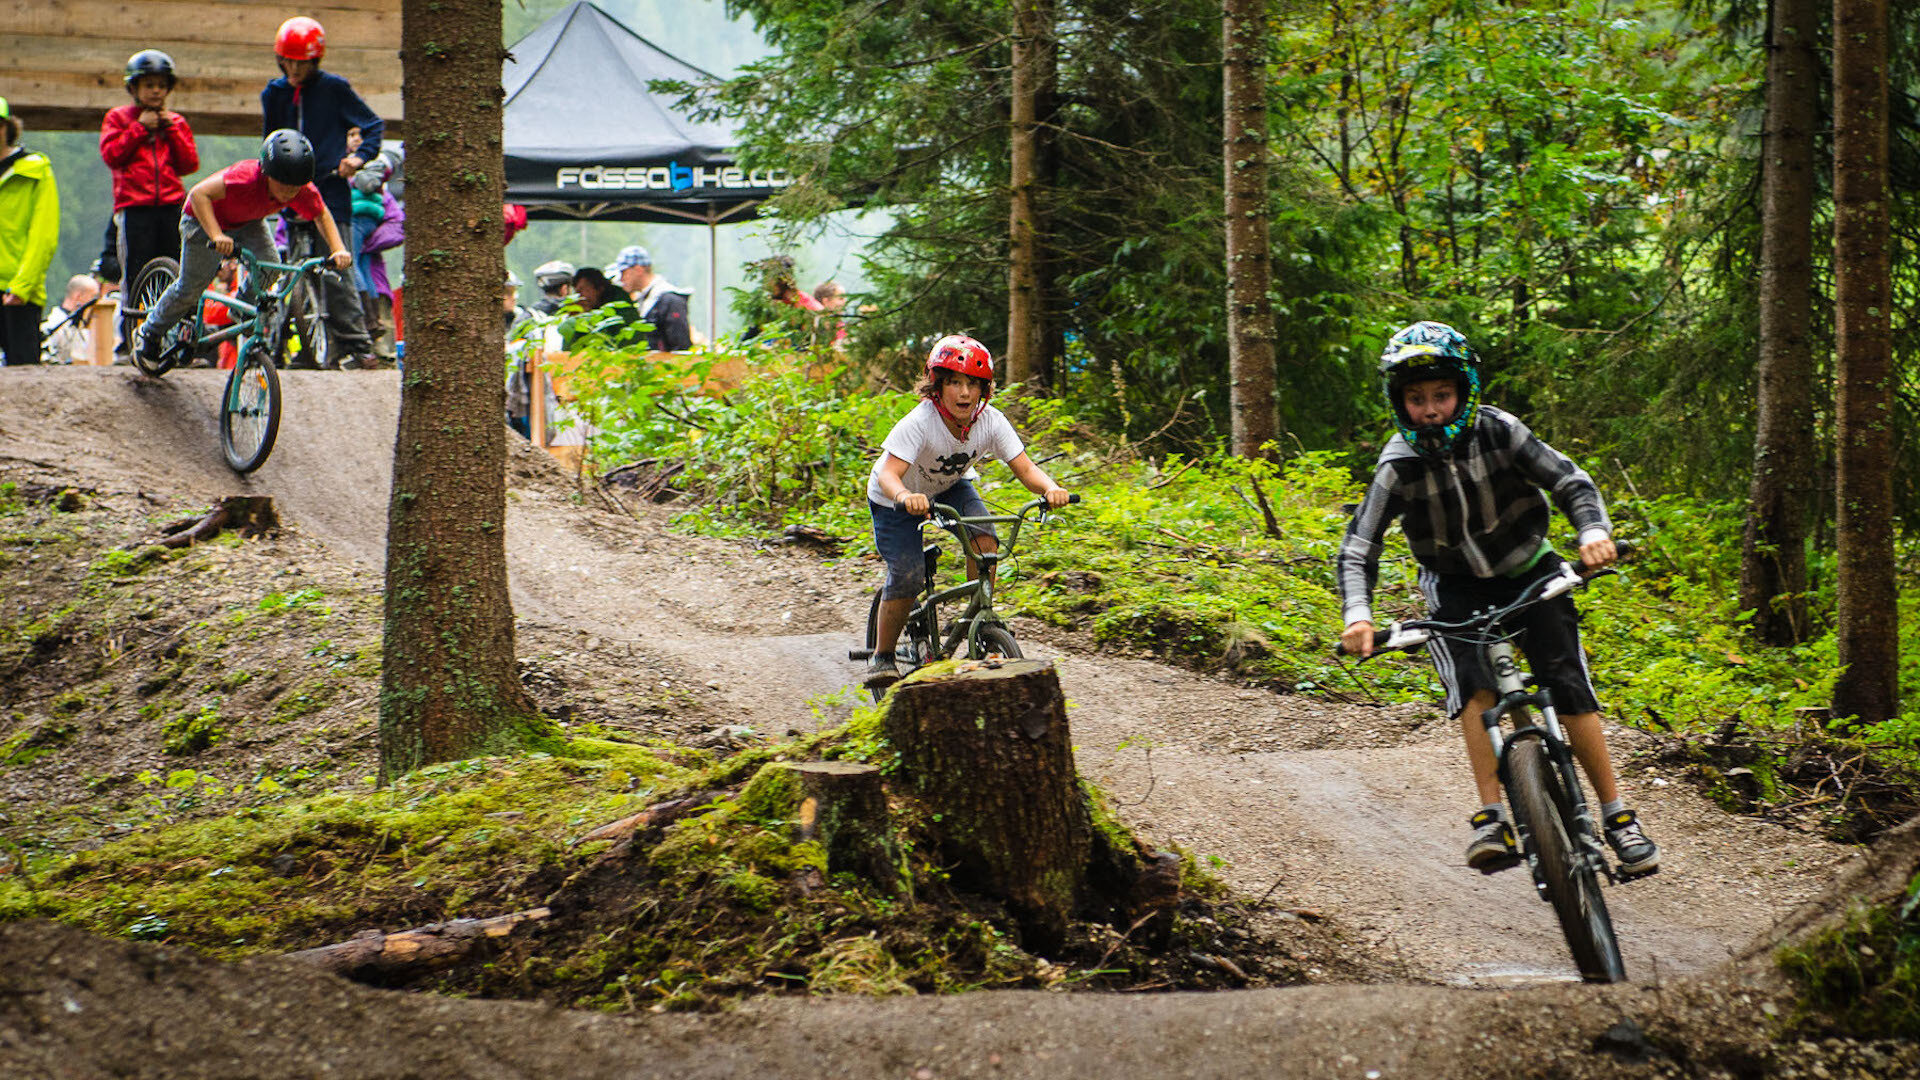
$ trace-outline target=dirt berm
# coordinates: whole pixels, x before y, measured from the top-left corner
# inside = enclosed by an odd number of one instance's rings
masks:
[[[1840,905],[1832,884],[1851,851],[1795,826],[1727,814],[1668,772],[1636,732],[1612,731],[1629,788],[1667,852],[1667,872],[1610,894],[1635,985],[1597,990],[1575,984],[1551,913],[1514,874],[1483,879],[1460,868],[1464,759],[1451,726],[1419,707],[1373,708],[1255,690],[1019,623],[1022,643],[1061,662],[1080,770],[1108,788],[1135,827],[1204,856],[1239,893],[1326,915],[1405,982],[1198,994],[1116,995],[1014,992],[914,998],[762,998],[720,1015],[613,1016],[369,990],[275,961],[231,965],[39,922],[0,926],[0,1074],[63,1076],[1577,1076],[1911,1072],[1915,1064],[1870,1047],[1772,1047],[1769,1032],[1792,1007],[1769,962],[1769,943]],[[631,516],[577,493],[524,443],[513,455],[508,533],[514,604],[522,625],[571,636],[581,654],[618,648],[609,670],[641,667],[711,716],[769,734],[826,723],[807,703],[855,677],[845,653],[865,615],[873,568],[673,533],[654,511]],[[85,487],[108,504],[149,514],[237,493],[272,495],[287,529],[376,574],[382,557],[399,382],[393,373],[285,373],[286,417],[273,458],[251,477],[237,478],[222,463],[215,426],[220,373],[193,370],[146,381],[125,368],[0,371],[0,479]],[[1912,871],[1911,834],[1881,859]]]

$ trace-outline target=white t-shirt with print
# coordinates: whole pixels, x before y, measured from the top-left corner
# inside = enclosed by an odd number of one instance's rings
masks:
[[[978,478],[972,466],[983,458],[1010,463],[1024,453],[1024,447],[1010,421],[992,405],[984,406],[965,440],[956,439],[947,427],[932,400],[923,400],[894,426],[882,444],[887,453],[908,463],[901,480],[908,492],[936,496],[959,481]],[[882,506],[896,506],[881,489],[880,469],[887,456],[883,454],[870,473],[867,498]]]

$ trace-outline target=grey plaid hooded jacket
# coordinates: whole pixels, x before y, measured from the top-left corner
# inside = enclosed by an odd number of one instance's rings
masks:
[[[1528,567],[1547,540],[1550,515],[1546,494],[1576,527],[1582,543],[1613,534],[1598,488],[1584,470],[1539,439],[1519,419],[1495,407],[1481,405],[1472,430],[1462,435],[1448,459],[1423,459],[1403,438],[1394,438],[1380,456],[1373,479],[1344,536],[1335,564],[1345,624],[1372,619],[1371,604],[1384,532],[1398,518],[1417,562],[1436,573],[1490,578]]]

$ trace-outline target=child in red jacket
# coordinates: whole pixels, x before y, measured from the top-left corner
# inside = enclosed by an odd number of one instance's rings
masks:
[[[179,222],[185,195],[182,178],[200,168],[193,132],[184,117],[166,107],[166,100],[177,81],[172,59],[161,51],[149,49],[134,54],[125,65],[125,85],[134,102],[109,111],[103,119],[100,143],[101,158],[112,171],[118,254],[125,284],[130,289],[148,260],[175,254],[180,248]],[[128,336],[123,328],[122,342],[132,340]]]

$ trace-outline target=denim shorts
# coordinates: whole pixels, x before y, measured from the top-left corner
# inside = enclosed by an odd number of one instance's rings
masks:
[[[921,525],[926,519],[908,513],[896,507],[888,507],[869,500],[876,549],[887,566],[887,575],[882,590],[882,599],[910,598],[917,595],[926,587],[926,572]],[[984,516],[990,512],[969,481],[961,480],[929,499],[955,508],[964,517]],[[976,536],[998,537],[990,526],[968,526]]]

